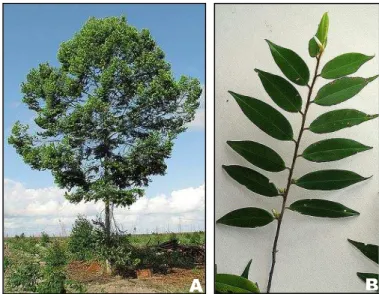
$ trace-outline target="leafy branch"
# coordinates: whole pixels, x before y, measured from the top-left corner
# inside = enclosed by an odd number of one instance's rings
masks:
[[[287,207],[290,189],[293,184],[308,190],[335,190],[344,188],[369,178],[359,175],[352,171],[335,169],[313,171],[295,180],[293,175],[297,158],[301,157],[309,161],[319,163],[339,160],[373,148],[350,139],[340,138],[325,139],[312,144],[300,152],[300,144],[304,131],[308,130],[316,134],[330,133],[359,124],[377,117],[378,115],[369,115],[354,109],[339,109],[322,114],[306,127],[306,119],[311,104],[316,104],[322,106],[330,106],[338,104],[352,98],[378,76],[364,78],[347,76],[355,72],[365,63],[374,57],[358,53],[348,53],[338,56],[325,64],[319,73],[320,60],[326,47],[329,24],[329,18],[326,12],[322,18],[315,36],[310,39],[308,49],[310,56],[316,58],[316,65],[313,77],[310,83],[310,73],[306,64],[299,55],[266,39],[275,62],[287,79],[264,71],[259,69],[255,69],[268,95],[279,107],[288,112],[299,113],[302,117],[300,130],[296,140],[294,138],[293,129],[286,117],[273,107],[257,99],[229,91],[249,120],[264,132],[277,140],[294,142],[295,146],[291,164],[288,168],[284,161],[278,153],[269,147],[254,141],[227,141],[229,146],[248,161],[259,168],[271,172],[289,171],[285,189],[279,189],[264,175],[250,168],[235,165],[223,166],[228,175],[253,192],[268,197],[282,196],[281,212],[277,212],[274,208],[271,213],[263,209],[255,207],[246,207],[232,211],[220,218],[216,223],[232,226],[248,228],[262,227],[277,219],[277,227],[272,250],[272,263],[268,278],[267,292],[270,293],[278,249],[278,242],[283,219],[286,208],[302,214],[316,217],[341,218],[359,215],[360,213],[339,203],[321,199],[303,199],[294,202]],[[334,80],[319,89],[312,101],[314,86],[319,77]],[[293,84],[309,87],[304,109],[302,105],[302,99],[298,91]]]

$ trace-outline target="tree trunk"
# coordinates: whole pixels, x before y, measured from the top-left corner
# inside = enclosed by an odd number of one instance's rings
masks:
[[[106,200],[105,203],[105,226],[106,242],[106,246],[109,246],[110,238],[111,222],[110,217],[110,205],[109,200]],[[112,274],[112,271],[110,261],[107,259],[105,262],[106,269],[105,269],[107,274]]]
[[[109,244],[110,236],[110,205],[109,200],[106,200],[105,203],[105,229],[106,239],[106,243]]]

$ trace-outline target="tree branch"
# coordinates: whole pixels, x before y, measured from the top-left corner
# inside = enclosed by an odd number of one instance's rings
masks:
[[[310,101],[314,86],[318,76],[318,71],[321,55],[316,57],[317,62],[314,75],[313,80],[310,86],[308,86],[309,90],[305,107],[304,113],[303,113],[301,126],[297,140],[294,140],[295,144],[295,148],[291,166],[289,170],[289,173],[286,188],[284,193],[280,216],[278,218],[277,228],[273,245],[272,254],[272,263],[270,272],[269,277],[267,289],[267,293],[270,293],[271,285],[276,262],[277,246],[280,233],[281,226],[285,210],[287,200],[291,184],[292,184],[293,174],[294,169],[297,157],[298,157],[298,151],[300,143],[303,133],[305,129],[305,125],[306,117],[311,101]]]

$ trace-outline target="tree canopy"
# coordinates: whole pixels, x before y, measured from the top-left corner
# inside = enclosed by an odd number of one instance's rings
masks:
[[[29,109],[36,113],[35,126],[31,127],[18,121],[14,124],[9,142],[28,165],[37,170],[51,170],[57,185],[68,190],[65,197],[72,202],[105,200],[118,206],[131,205],[138,197],[143,195],[143,188],[147,186],[152,175],[164,175],[166,170],[165,159],[169,158],[173,147],[173,140],[182,132],[186,130],[186,125],[194,119],[195,112],[199,105],[199,99],[202,91],[198,80],[185,76],[175,79],[163,52],[146,29],[139,30],[127,23],[125,17],[109,17],[101,19],[90,18],[73,38],[61,44],[58,53],[59,67],[54,67],[47,63],[40,64],[37,68],[31,69],[21,87],[23,98]]]

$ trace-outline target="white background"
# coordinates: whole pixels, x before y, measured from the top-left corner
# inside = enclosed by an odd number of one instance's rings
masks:
[[[270,137],[260,130],[246,118],[235,101],[226,91],[230,90],[260,99],[273,106],[287,116],[297,137],[301,120],[300,114],[291,114],[278,108],[266,93],[254,69],[259,69],[283,76],[273,59],[265,39],[297,52],[309,66],[312,79],[316,61],[308,55],[308,41],[316,32],[318,24],[324,12],[329,12],[330,23],[328,45],[321,61],[320,68],[329,60],[342,53],[355,52],[378,56],[378,5],[258,5],[216,5],[215,12],[216,27],[215,92],[215,213],[216,219],[235,209],[251,206],[280,211],[281,197],[269,198],[255,194],[231,179],[221,168],[221,164],[238,164],[252,168],[266,175],[280,188],[285,187],[288,171],[270,173],[253,166],[227,146],[226,140],[251,140],[260,142],[276,150],[290,166],[295,143],[279,141]],[[293,185],[289,196],[288,205],[298,199],[317,198],[340,202],[353,209],[362,212],[360,216],[347,219],[332,219],[314,218],[286,210],[278,246],[277,262],[272,287],[272,292],[364,292],[364,283],[357,278],[356,272],[377,272],[376,265],[347,242],[347,238],[369,243],[379,243],[378,227],[378,119],[351,128],[328,134],[320,135],[305,131],[300,147],[300,151],[313,142],[327,138],[350,138],[375,148],[342,160],[324,164],[314,163],[298,159],[294,174],[295,179],[311,171],[334,168],[352,170],[364,176],[374,175],[371,179],[337,191],[309,191]],[[256,229],[245,229],[216,225],[216,261],[218,273],[241,274],[249,259],[253,259],[249,278],[259,284],[262,292],[266,291],[267,279],[270,266],[272,245],[276,227],[276,221],[267,226]],[[354,108],[370,114],[378,113],[378,80],[365,87],[358,95],[343,103],[332,107],[324,107],[313,104],[309,110],[306,126],[319,115],[327,111],[344,108]],[[374,58],[363,66],[354,76],[368,77],[378,74],[378,58]],[[314,93],[328,81],[318,78]],[[296,86],[304,100],[308,88]]]

